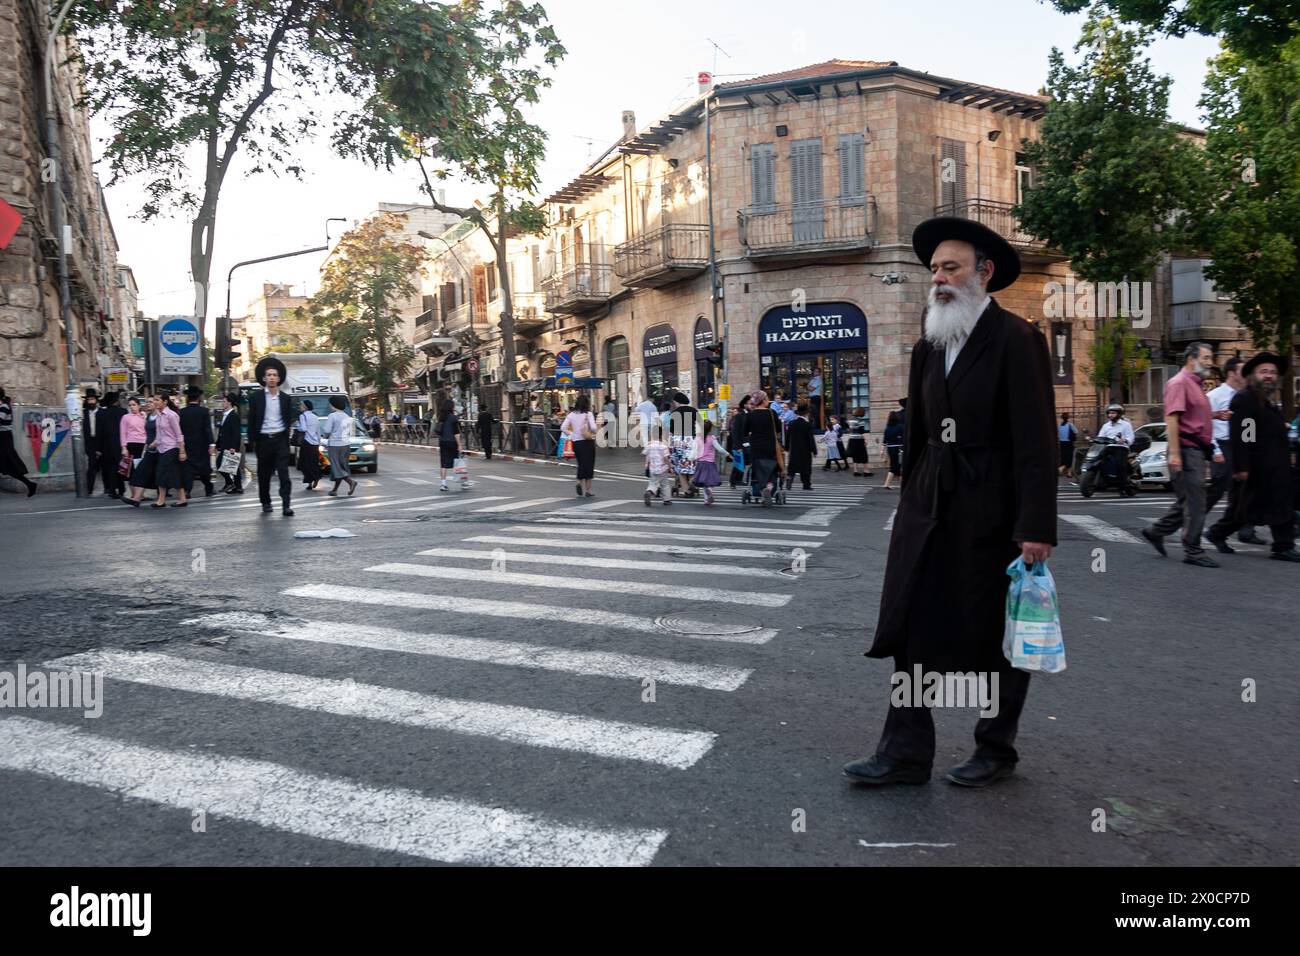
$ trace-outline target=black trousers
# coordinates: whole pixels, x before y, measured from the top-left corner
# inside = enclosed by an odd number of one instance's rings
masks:
[[[1249,493],[1244,483],[1234,479],[1231,487],[1228,507],[1223,516],[1206,532],[1211,539],[1226,539],[1246,527],[1254,528],[1244,518],[1249,505]],[[1272,538],[1271,551],[1277,553],[1293,550],[1295,546],[1295,520],[1291,519],[1278,524],[1269,525]]]
[[[119,452],[117,455],[99,455],[100,472],[106,493],[117,495],[121,495],[125,487],[125,480],[118,472],[121,456]]]
[[[95,490],[96,478],[100,476],[101,472],[101,467],[100,454],[96,451],[87,447],[85,451],[86,457],[86,475],[87,495],[93,495]]]
[[[1009,662],[1003,659],[998,670],[998,710],[996,716],[978,718],[975,727],[975,756],[1014,762],[1019,759],[1014,745],[1021,713],[1026,699],[1030,673],[1011,667]],[[901,763],[930,767],[935,753],[935,737],[933,715],[929,707],[895,707],[891,703],[876,752]],[[896,671],[912,675],[912,664],[901,655],[894,658]]]
[[[796,476],[800,478],[803,490],[811,489],[811,476],[813,464],[810,458],[806,461],[798,463],[789,469],[786,478],[786,488],[792,488],[794,480]]]
[[[272,505],[270,491],[272,472],[279,476],[279,492],[283,508],[290,508],[292,484],[289,467],[290,451],[288,432],[284,431],[271,436],[261,435],[256,438],[256,456],[258,471],[259,498],[265,508]]]
[[[491,460],[492,456],[492,437],[490,429],[480,429],[479,434],[480,440],[486,460]]]

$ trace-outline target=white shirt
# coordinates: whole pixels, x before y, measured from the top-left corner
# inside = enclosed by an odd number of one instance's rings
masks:
[[[263,434],[271,434],[285,430],[286,425],[282,417],[278,391],[274,396],[266,390],[265,414],[261,429]]]
[[[304,440],[311,444],[320,445],[319,424],[319,419],[314,411],[304,411],[299,415],[298,425],[304,436]]]
[[[328,447],[345,447],[350,445],[353,435],[353,419],[345,411],[335,410],[326,419],[324,432],[328,437]]]
[[[658,410],[655,405],[651,400],[647,399],[637,405],[635,409],[639,416],[640,425],[643,431],[643,435],[647,433],[653,422],[657,420],[659,415]],[[645,440],[643,437],[643,445]]]
[[[1225,382],[1210,391],[1207,396],[1212,412],[1217,412],[1229,409],[1232,398],[1237,394],[1237,390]],[[1212,422],[1214,446],[1216,452],[1220,451],[1220,443],[1226,443],[1230,435],[1230,421],[1214,418]]]
[[[1122,418],[1113,423],[1108,420],[1098,431],[1098,438],[1116,438],[1126,445],[1131,445],[1134,440],[1134,432],[1129,422]]]
[[[959,339],[956,344],[946,349],[945,360],[945,376],[950,373],[953,366],[957,358],[968,339],[970,333],[969,331]],[[991,302],[991,297],[986,295],[978,313],[981,318]]]

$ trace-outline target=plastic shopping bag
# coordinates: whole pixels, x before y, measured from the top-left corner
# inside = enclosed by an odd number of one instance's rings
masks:
[[[468,468],[466,459],[462,457],[454,459],[453,468],[453,476],[462,486],[467,485],[469,481]]]
[[[566,445],[567,435],[561,432],[557,439],[557,457],[563,457]]]
[[[1027,567],[1022,558],[1018,558],[1006,568],[1011,580],[1007,597],[1003,649],[1004,655],[1015,668],[1028,671],[1055,673],[1065,670],[1066,665],[1057,594],[1053,578],[1044,560]]]

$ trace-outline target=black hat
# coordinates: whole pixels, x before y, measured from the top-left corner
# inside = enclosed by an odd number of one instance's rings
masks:
[[[916,227],[912,237],[913,249],[924,267],[929,267],[935,248],[945,240],[957,240],[970,243],[987,255],[994,263],[994,272],[986,291],[992,293],[1010,286],[1019,276],[1021,267],[1019,255],[1005,239],[984,225],[967,219],[955,217],[937,217],[926,220]]]
[[[1259,353],[1253,357],[1242,366],[1240,373],[1243,377],[1248,377],[1260,364],[1269,363],[1273,364],[1277,367],[1279,375],[1284,374],[1288,365],[1287,359],[1272,352],[1265,351]]]
[[[196,385],[192,385],[186,388],[186,396],[187,400],[192,402],[201,399],[204,393],[201,386]]]
[[[287,375],[287,371],[285,366],[281,360],[273,356],[267,356],[260,359],[255,368],[255,378],[258,383],[264,383],[265,372],[269,369],[277,370],[281,385],[285,382]]]
[[[93,387],[89,387],[85,389],[84,398],[98,398],[99,396],[97,389]]]

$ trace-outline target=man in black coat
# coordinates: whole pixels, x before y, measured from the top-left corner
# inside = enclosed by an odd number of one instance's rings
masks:
[[[286,375],[285,365],[278,359],[268,356],[258,362],[254,373],[264,390],[251,394],[249,402],[248,440],[255,450],[257,462],[259,494],[263,513],[272,513],[270,483],[273,472],[279,476],[279,488],[283,514],[292,517],[291,498],[292,483],[289,472],[290,447],[289,429],[295,419],[291,399],[279,388]]]
[[[99,437],[97,413],[99,409],[99,398],[96,388],[87,388],[83,399],[82,420],[83,443],[86,459],[86,472],[85,476],[88,496],[93,496],[95,488],[96,478],[101,476],[100,435]],[[106,494],[111,490],[105,487]]]
[[[808,403],[801,403],[796,410],[797,417],[787,425],[785,434],[784,447],[787,454],[787,472],[785,480],[787,489],[792,487],[795,476],[800,476],[803,490],[812,490],[811,474],[817,446],[813,426],[809,419],[810,408]]]
[[[481,445],[484,451],[486,461],[492,459],[492,433],[494,418],[490,409],[484,405],[477,418],[476,427]]]
[[[1231,457],[1237,493],[1235,505],[1210,529],[1207,536],[1221,553],[1232,553],[1226,539],[1245,525],[1268,524],[1272,533],[1271,558],[1300,563],[1300,555],[1295,548],[1295,522],[1288,426],[1276,405],[1279,377],[1286,369],[1286,358],[1269,352],[1261,352],[1245,364],[1241,373],[1248,383],[1232,398],[1230,426]]]
[[[975,727],[975,755],[946,774],[950,783],[982,787],[1012,773],[1017,760],[1014,742],[1030,674],[1012,668],[1002,652],[1009,564],[1019,556],[1028,564],[1047,560],[1056,541],[1057,444],[1050,360],[1044,336],[1022,318],[1004,310],[987,294],[1009,286],[1019,274],[1019,257],[1005,240],[979,223],[957,218],[935,218],[922,223],[913,234],[914,250],[933,275],[923,335],[912,351],[907,403],[906,446],[899,505],[894,520],[877,629],[868,656],[895,659],[895,686],[922,674],[974,673],[992,698]],[[843,770],[853,781],[866,784],[925,783],[929,778],[935,747],[932,713],[913,696],[891,694],[891,705],[875,755],[848,764]]]
[[[240,456],[240,465],[233,475],[221,472],[224,482],[223,491],[229,494],[242,494],[242,468],[243,462],[242,449],[241,418],[239,408],[239,392],[231,392],[223,397],[223,411],[216,437],[215,450],[219,464],[223,453],[229,449]]]
[[[100,470],[107,496],[120,499],[125,487],[125,481],[118,471],[122,450],[120,439],[120,420],[128,413],[119,405],[120,393],[111,391],[106,393],[103,404],[95,414],[96,450],[99,456]]]
[[[200,386],[189,386],[186,391],[187,405],[179,412],[180,426],[185,447],[186,459],[183,469],[183,483],[187,496],[191,493],[194,480],[198,479],[205,487],[205,497],[215,496],[212,478],[211,455],[214,449],[214,440],[211,414],[202,404],[203,392]]]

